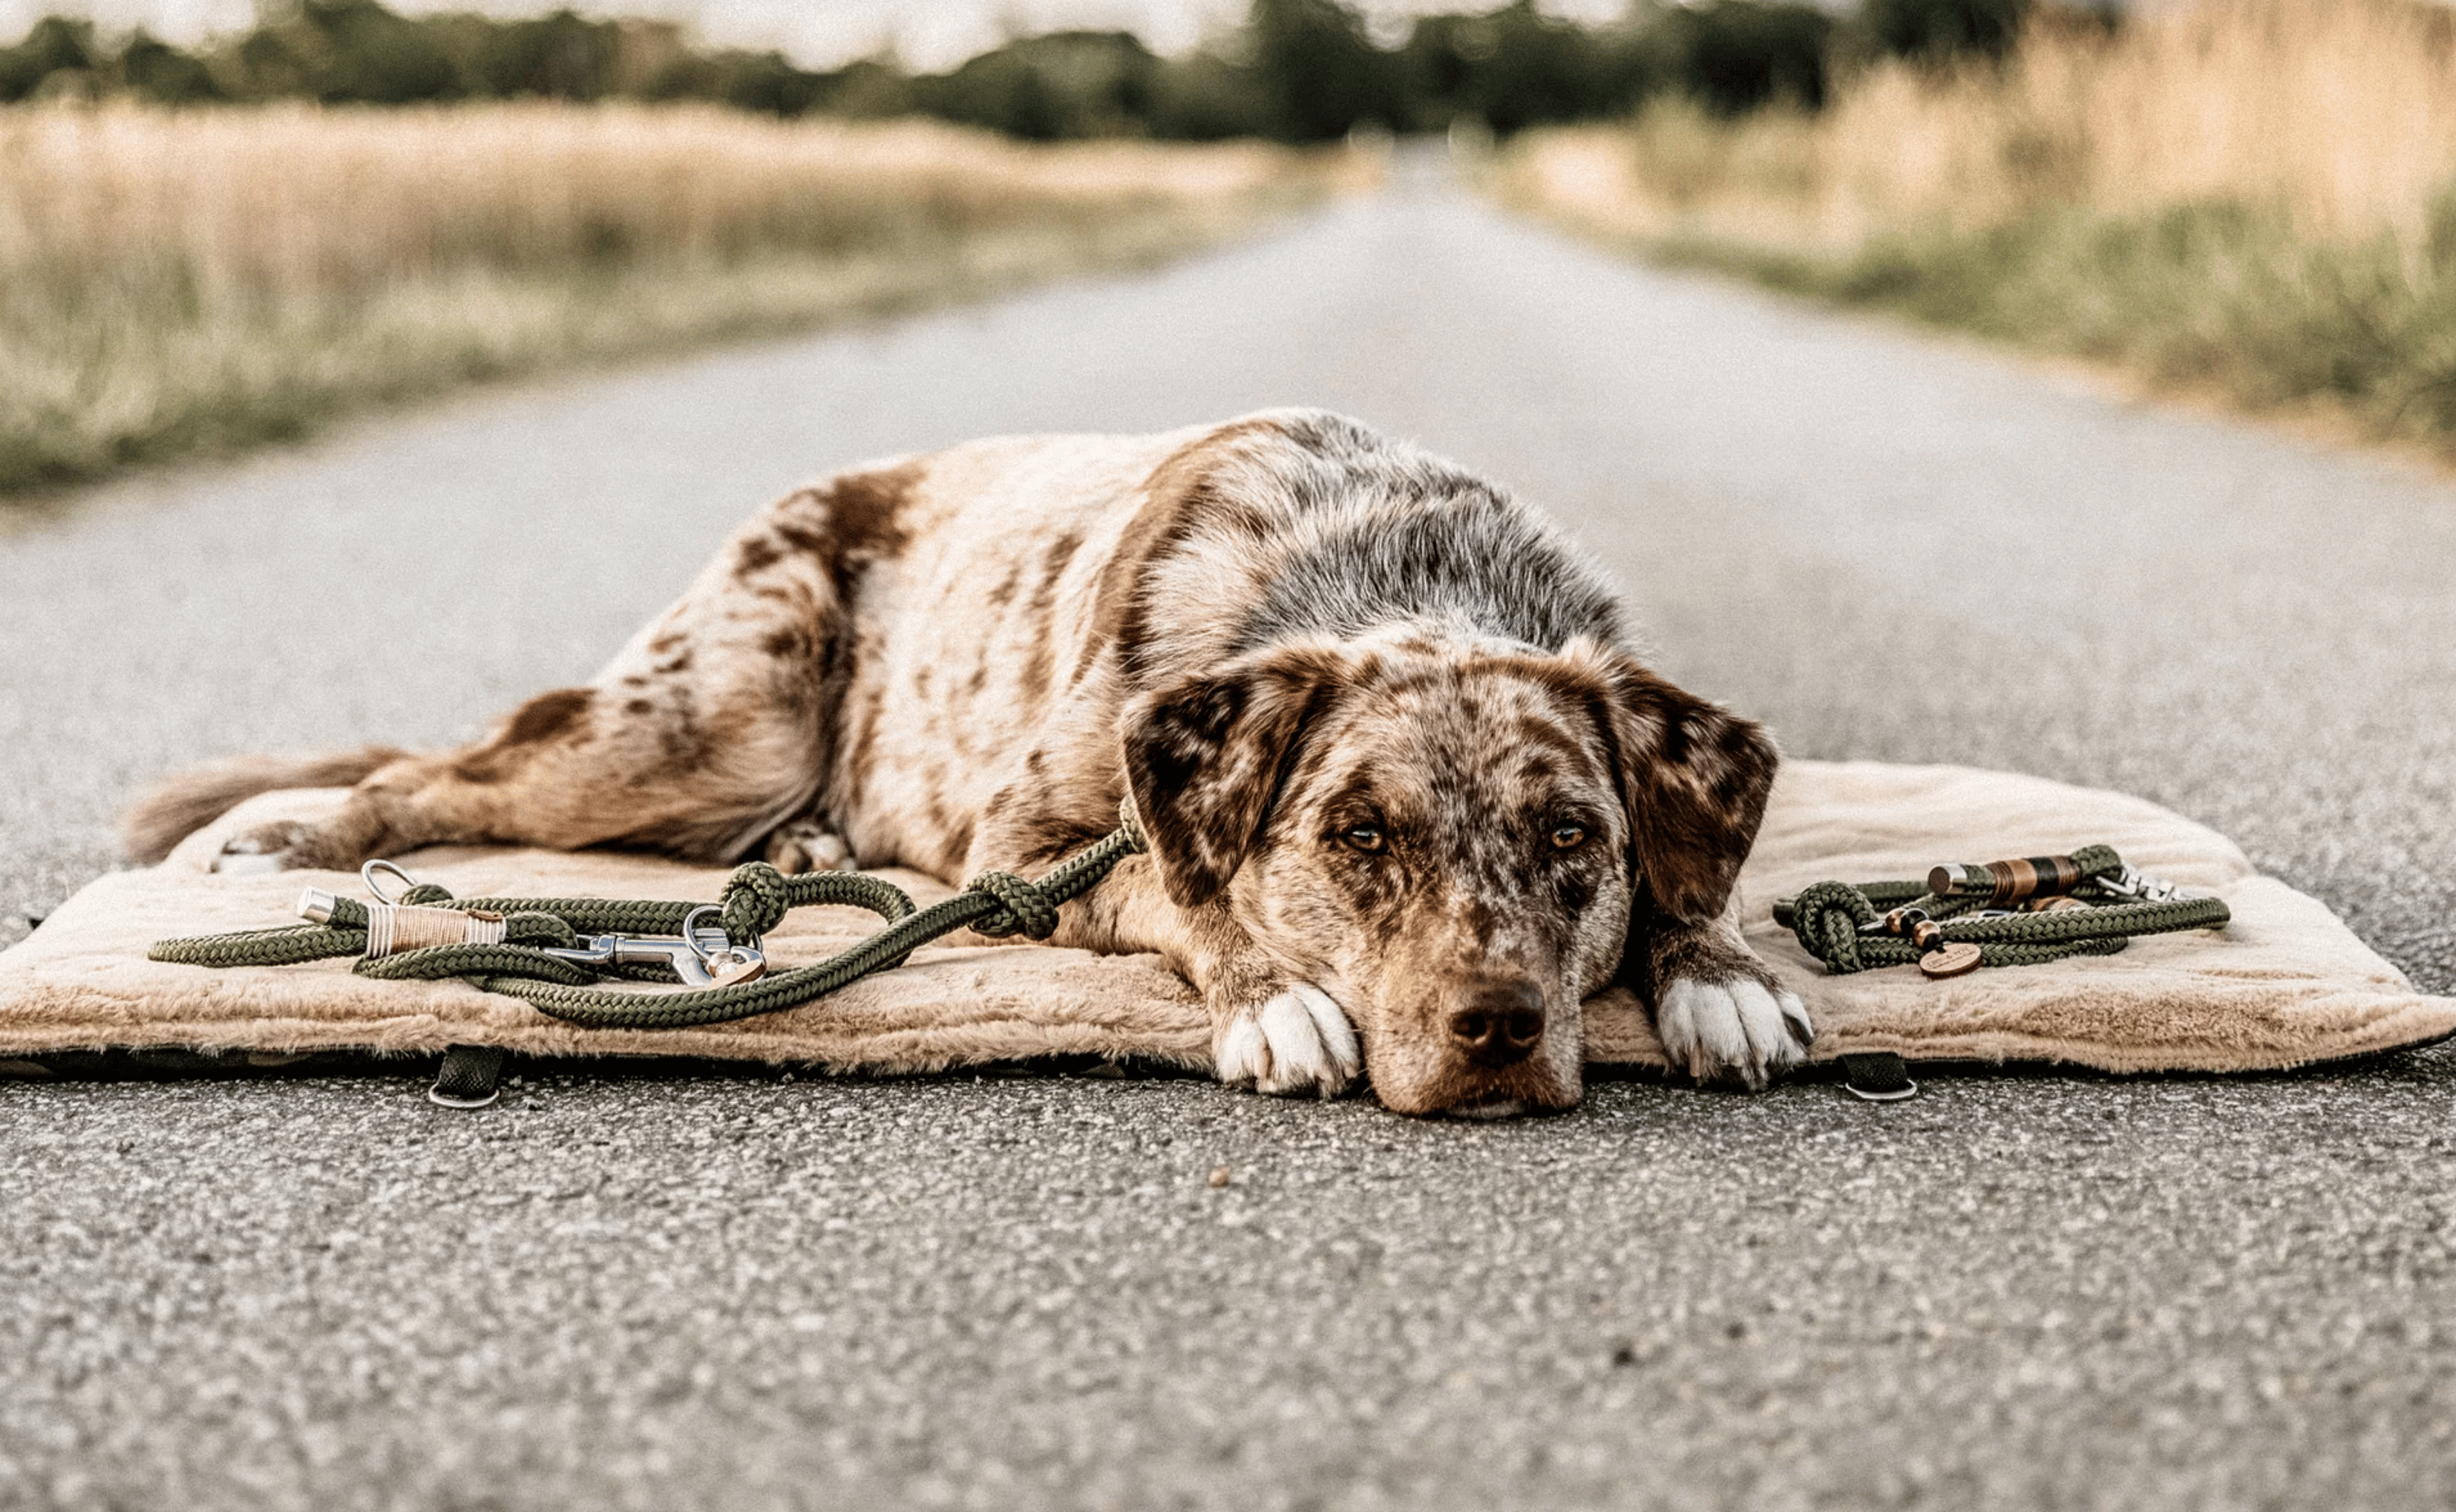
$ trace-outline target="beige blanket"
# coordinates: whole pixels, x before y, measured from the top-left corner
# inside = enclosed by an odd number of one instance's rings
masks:
[[[1916,1060],[2057,1061],[2118,1072],[2263,1070],[2385,1051],[2456,1034],[2456,1000],[2424,997],[2320,904],[2256,871],[2223,836],[2141,800],[2025,777],[1955,767],[1789,762],[1742,884],[1750,938],[1807,1001],[1817,1031],[1814,1059],[1880,1049]],[[336,792],[267,794],[186,842],[163,866],[99,878],[0,958],[0,1056],[112,1047],[241,1048],[271,1052],[351,1048],[413,1053],[481,1042],[533,1054],[679,1053],[896,1073],[1083,1053],[1206,1068],[1209,1033],[1189,988],[1153,956],[1109,957],[1030,945],[925,949],[908,966],[796,1011],[702,1029],[663,1032],[579,1030],[460,982],[387,983],[354,976],[343,960],[283,968],[216,970],[153,963],[144,954],[155,939],[284,925],[305,885],[357,893],[357,878],[324,873],[217,876],[206,865],[234,828],[328,808]],[[1912,878],[1934,864],[2064,851],[2091,842],[2110,843],[2132,864],[2229,902],[2231,928],[2139,940],[2121,953],[1933,982],[1907,967],[1832,978],[1770,918],[1772,898],[1816,881]],[[629,856],[441,848],[401,859],[458,894],[714,899],[725,873]],[[1589,1062],[1661,1067],[1665,1060],[1640,1008],[1614,991],[1586,1005]],[[768,940],[772,957],[795,966],[835,950],[877,926],[859,909],[802,909]],[[916,874],[888,873],[925,906],[949,890]]]

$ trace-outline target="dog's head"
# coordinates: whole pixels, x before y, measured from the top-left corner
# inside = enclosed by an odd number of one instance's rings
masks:
[[[1582,999],[1613,978],[1635,917],[1707,921],[1724,909],[1761,817],[1777,757],[1759,726],[1666,684],[1623,650],[1581,638],[1557,654],[1447,644],[1428,635],[1371,645],[1327,643],[1273,647],[1139,701],[1126,721],[1126,761],[1138,811],[1171,897],[1189,909],[1220,901],[1290,978],[1316,981],[1346,1009],[1363,1039],[1367,1074],[1383,1104],[1402,1113],[1485,1112],[1573,1106],[1582,1093]]]

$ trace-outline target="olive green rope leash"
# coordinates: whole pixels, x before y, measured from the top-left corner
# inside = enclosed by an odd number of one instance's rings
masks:
[[[155,960],[213,967],[286,965],[356,954],[358,974],[387,980],[465,977],[482,990],[522,998],[549,1015],[587,1028],[675,1029],[724,1022],[794,1008],[904,962],[919,947],[967,926],[982,935],[1046,938],[1055,930],[1058,908],[1097,885],[1125,856],[1149,848],[1128,803],[1115,830],[1033,883],[999,870],[983,873],[954,896],[921,911],[902,890],[879,878],[839,871],[786,876],[763,862],[735,868],[718,905],[596,899],[458,899],[432,883],[415,886],[398,901],[410,909],[452,905],[470,918],[500,921],[500,938],[368,954],[373,919],[367,905],[330,898],[325,923],[159,942],[148,954]],[[2065,903],[2047,911],[2003,911],[1934,879],[1930,882],[1819,883],[1774,904],[1774,916],[1835,974],[1916,963],[1934,950],[1975,947],[1975,966],[2020,966],[2120,950],[2133,936],[2225,926],[2230,910],[2217,898],[2150,895],[2112,848],[2095,846],[2039,863],[2073,868],[2053,891]],[[675,972],[650,965],[577,962],[544,952],[576,946],[583,932],[682,936],[697,913],[715,911],[729,943],[752,948],[794,908],[849,905],[876,912],[889,927],[824,962],[746,981],[651,995],[599,987],[607,975],[672,983]],[[2027,862],[1990,865],[2030,878]]]
[[[879,914],[890,927],[826,961],[736,984],[649,995],[597,987],[605,974],[671,982],[676,976],[652,967],[583,965],[542,953],[541,947],[571,948],[583,932],[677,935],[706,905],[590,899],[455,899],[441,887],[421,883],[398,900],[408,907],[443,905],[502,919],[502,942],[450,944],[368,958],[370,911],[353,899],[333,899],[327,923],[158,942],[148,954],[154,960],[214,967],[285,965],[357,954],[356,973],[379,979],[467,978],[482,990],[522,998],[549,1015],[587,1028],[677,1029],[729,1021],[801,1006],[871,973],[898,967],[919,947],[967,926],[983,935],[1046,938],[1055,930],[1058,907],[1096,886],[1121,859],[1149,848],[1129,805],[1121,806],[1118,828],[1034,883],[1002,871],[983,872],[953,897],[918,911],[907,893],[881,879],[844,871],[786,876],[764,862],[745,864],[729,876],[719,908],[726,935],[736,946],[752,946],[794,909],[821,905],[852,905]]]
[[[2115,954],[2136,936],[2224,926],[2231,918],[2227,906],[2217,897],[2141,897],[2135,874],[2109,846],[2081,847],[2067,858],[2081,875],[2064,895],[2085,906],[2010,913],[1990,909],[1984,896],[1943,896],[1922,882],[1818,883],[1774,904],[1774,920],[1792,930],[1802,946],[1836,974],[1917,963],[1928,949],[1963,944],[1977,947],[1980,966],[2031,966],[2081,954]],[[1936,925],[1924,947],[1902,931],[1888,932],[1889,916],[1894,923],[1920,915]]]

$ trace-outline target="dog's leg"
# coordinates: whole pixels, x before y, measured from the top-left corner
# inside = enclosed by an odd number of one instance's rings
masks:
[[[1701,1082],[1737,1081],[1753,1090],[1763,1088],[1773,1076],[1802,1063],[1814,1033],[1803,1005],[1747,945],[1741,935],[1736,891],[1723,915],[1703,926],[1658,918],[1643,947],[1641,991],[1652,1005],[1657,1033],[1673,1062]]]
[[[224,848],[224,868],[302,867],[352,868],[367,858],[440,843],[499,843],[565,848],[624,844],[709,862],[734,860],[815,802],[828,768],[839,708],[854,669],[856,634],[849,597],[869,568],[898,540],[891,519],[916,474],[905,469],[849,475],[789,497],[747,523],[673,608],[643,631],[590,684],[531,698],[483,740],[460,750],[398,759],[363,779],[336,816],[317,825],[275,824],[237,836]]]
[[[814,725],[775,705],[769,670],[736,659],[730,682],[622,663],[595,686],[555,691],[528,701],[484,740],[460,750],[404,758],[377,770],[354,789],[338,813],[317,825],[278,824],[241,833],[225,846],[220,869],[255,869],[265,865],[348,869],[367,858],[436,844],[500,843],[566,849],[611,844],[638,846],[693,859],[723,862],[740,855],[811,796],[822,757]],[[726,652],[683,634],[656,655],[726,664]]]
[[[1095,890],[1061,910],[1061,925],[1052,943],[1115,953],[1152,951],[1161,954],[1202,993],[1212,1020],[1215,1073],[1224,1084],[1249,1085],[1265,1093],[1336,1095],[1363,1070],[1360,1040],[1343,1009],[1320,986],[1290,975],[1259,950],[1224,906],[1184,909],[1168,898],[1149,855],[1137,855],[1124,860]]]
[[[1334,1095],[1347,1088],[1363,1069],[1359,1038],[1343,1009],[1317,984],[1292,978],[1260,951],[1223,904],[1188,910],[1169,898],[1150,855],[1124,858],[1097,887],[1060,909],[1058,928],[1048,943],[1107,953],[1159,953],[1202,993],[1212,1020],[1215,1071],[1219,1080],[1268,1093]],[[1032,875],[1097,839],[1114,824],[1117,797],[1088,784],[1079,793],[1039,779],[1034,766],[1035,785],[1013,785],[1000,794],[967,858],[970,872],[995,868]]]

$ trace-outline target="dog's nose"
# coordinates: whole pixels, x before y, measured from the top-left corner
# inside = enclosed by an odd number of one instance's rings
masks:
[[[1538,987],[1524,978],[1484,982],[1470,991],[1449,1020],[1453,1038],[1471,1062],[1486,1068],[1501,1068],[1524,1060],[1541,1039],[1545,1027],[1544,998]]]

